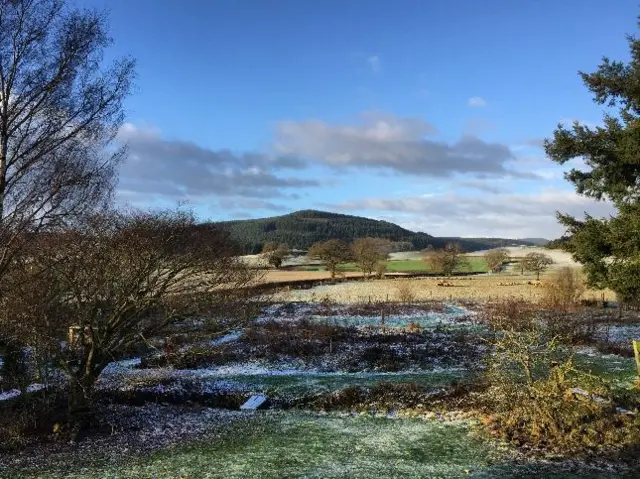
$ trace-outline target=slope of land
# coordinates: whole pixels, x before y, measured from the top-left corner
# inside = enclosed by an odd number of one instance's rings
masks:
[[[406,242],[411,244],[410,250],[420,250],[429,246],[442,247],[446,242],[453,241],[459,242],[465,250],[471,251],[494,248],[502,246],[531,245],[527,241],[496,238],[459,238],[455,237],[437,238],[423,232],[414,232],[389,222],[356,216],[312,210],[303,210],[285,215],[256,219],[219,222],[214,224],[229,232],[232,238],[242,249],[245,254],[254,254],[260,252],[264,244],[271,241],[285,243],[295,249],[306,250],[314,243],[336,238],[348,241],[363,237],[373,237],[389,239],[395,242]]]

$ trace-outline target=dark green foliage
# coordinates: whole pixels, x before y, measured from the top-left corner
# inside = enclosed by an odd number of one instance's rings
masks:
[[[270,242],[285,243],[296,249],[307,250],[312,244],[331,239],[340,239],[349,243],[355,239],[367,237],[382,238],[403,243],[397,247],[403,250],[421,250],[431,245],[438,248],[443,246],[451,239],[445,238],[436,238],[423,232],[412,232],[392,223],[362,217],[312,210],[304,210],[281,216],[258,219],[230,221],[217,223],[217,226],[230,232],[232,239],[239,244],[245,254],[256,254],[262,252],[264,244]],[[469,238],[459,239],[455,239],[467,251],[481,250],[514,244],[531,245],[522,241],[490,238]]]
[[[589,284],[595,287],[613,289],[621,302],[636,302],[640,297],[640,83],[640,41],[629,36],[631,59],[627,64],[605,58],[594,74],[579,73],[596,103],[610,108],[604,115],[602,126],[591,128],[576,122],[570,129],[559,124],[552,140],[545,141],[546,154],[554,161],[562,165],[575,158],[583,158],[588,168],[587,172],[573,168],[565,177],[575,186],[577,193],[596,199],[613,201],[618,211],[617,217],[600,219],[587,216],[581,221],[568,215],[558,214],[560,222],[566,226],[570,239],[565,248],[573,254],[576,260],[584,264]]]
[[[568,246],[571,240],[570,236],[564,235],[561,237],[550,241],[544,246],[548,249],[565,250]]]

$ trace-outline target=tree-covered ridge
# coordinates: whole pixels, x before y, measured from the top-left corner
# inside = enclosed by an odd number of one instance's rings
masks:
[[[412,244],[408,249],[421,250],[430,246],[441,247],[452,239],[436,238],[426,233],[410,231],[390,222],[350,215],[313,210],[302,210],[285,215],[258,219],[228,221],[216,223],[217,226],[229,232],[232,238],[246,254],[256,254],[261,252],[264,245],[269,242],[285,243],[294,249],[306,250],[315,243],[332,239],[340,239],[349,243],[358,238],[371,237],[388,239],[395,242],[407,242]],[[498,239],[476,239],[454,238],[468,251],[487,249],[508,244],[529,244],[522,241]]]

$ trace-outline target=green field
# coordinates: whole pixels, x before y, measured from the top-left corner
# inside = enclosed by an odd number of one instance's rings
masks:
[[[387,262],[387,270],[390,272],[429,272],[429,268],[427,264],[421,260],[393,260]],[[481,257],[468,257],[468,264],[458,269],[457,272],[466,272],[468,273],[487,272],[487,266],[485,260]]]
[[[419,259],[413,259],[411,260],[395,260],[387,261],[387,272],[430,272],[427,264],[423,261]],[[485,260],[481,257],[469,256],[467,264],[460,268],[457,272],[462,273],[479,273],[487,271],[487,266]],[[302,266],[294,268],[295,270],[306,271],[326,271],[325,267],[320,265],[315,266]],[[356,263],[346,263],[339,268],[344,272],[353,272],[358,271]]]
[[[468,426],[463,423],[451,424],[405,419],[401,420],[364,417],[340,417],[301,413],[273,413],[269,412],[246,422],[237,423],[217,440],[176,447],[147,456],[132,458],[119,465],[93,464],[79,461],[75,467],[67,463],[39,473],[36,477],[47,478],[59,477],[78,478],[250,478],[370,478],[374,477],[433,478],[463,477],[490,467],[494,456],[491,446],[469,434]]]
[[[465,422],[442,422],[413,419],[394,419],[379,417],[269,411],[222,427],[216,438],[173,447],[143,456],[131,456],[119,462],[83,455],[64,460],[52,458],[49,468],[33,473],[22,472],[12,477],[65,478],[118,478],[180,478],[187,479],[222,478],[226,479],[263,478],[331,478],[358,479],[381,478],[537,478],[567,478],[638,477],[635,472],[613,474],[577,461],[569,464],[550,461],[514,461],[507,450],[475,434],[471,425]]]

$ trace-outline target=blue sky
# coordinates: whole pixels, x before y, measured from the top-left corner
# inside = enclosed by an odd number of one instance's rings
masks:
[[[118,201],[144,207],[167,206],[186,201],[203,220],[268,216],[306,208],[324,209],[391,220],[412,229],[440,236],[559,236],[563,231],[555,222],[554,210],[608,215],[612,208],[576,196],[562,177],[562,169],[545,159],[539,144],[561,120],[599,124],[602,112],[592,101],[576,72],[594,70],[603,55],[624,60],[629,56],[625,33],[636,33],[637,0],[534,0],[397,0],[392,2],[355,0],[215,0],[211,1],[139,0],[83,0],[79,4],[108,10],[114,44],[106,54],[106,61],[128,54],[138,59],[137,91],[126,101],[127,119],[118,140],[129,144],[130,156],[121,170]]]

